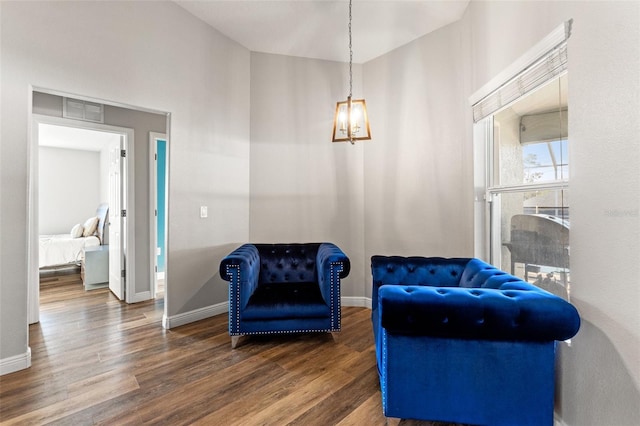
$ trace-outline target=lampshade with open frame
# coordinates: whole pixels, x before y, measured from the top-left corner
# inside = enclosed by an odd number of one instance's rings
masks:
[[[366,107],[366,103],[364,99],[358,99],[354,100],[349,97],[346,101],[338,102],[336,106],[336,111],[334,119],[333,138],[333,142],[351,141],[362,140],[367,140],[371,139],[370,129]]]
[[[350,54],[349,65],[349,94],[346,101],[337,102],[335,115],[334,119],[332,141],[337,142],[349,141],[352,145],[356,140],[371,140],[371,135],[365,99],[352,99],[352,88],[353,84],[352,71],[352,57],[353,59],[351,26],[352,16],[352,1],[349,2],[349,50]]]

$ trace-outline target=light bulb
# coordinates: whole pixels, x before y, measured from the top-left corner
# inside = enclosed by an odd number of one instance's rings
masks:
[[[346,132],[346,115],[345,111],[342,111],[339,113],[340,129],[342,132]]]

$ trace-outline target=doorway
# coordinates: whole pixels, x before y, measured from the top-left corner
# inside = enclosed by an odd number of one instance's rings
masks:
[[[39,281],[38,256],[38,193],[39,189],[38,174],[38,154],[36,116],[41,116],[43,120],[49,120],[56,124],[66,124],[75,123],[79,127],[118,132],[124,129],[132,132],[126,136],[129,146],[123,161],[128,176],[123,191],[127,198],[127,206],[122,216],[126,215],[126,237],[122,244],[127,253],[125,260],[125,300],[128,304],[153,299],[152,279],[150,274],[153,257],[149,255],[152,246],[148,213],[149,208],[150,188],[148,164],[148,135],[152,132],[166,134],[169,141],[170,113],[132,106],[99,99],[75,95],[70,99],[68,94],[59,91],[32,87],[32,100],[30,116],[29,170],[28,249],[29,254],[28,273],[28,309],[29,323],[38,322],[39,311],[38,288]],[[169,283],[165,280],[165,294]],[[73,119],[69,118],[69,112],[74,114]],[[166,263],[169,255],[165,251]],[[169,215],[167,211],[166,222]]]
[[[150,233],[152,241],[151,247],[152,269],[151,274],[153,281],[152,287],[154,299],[164,297],[166,274],[167,221],[167,201],[168,181],[167,177],[168,163],[168,147],[166,134],[150,132],[149,138],[150,146],[150,183],[151,187],[150,194],[150,222],[151,226]]]
[[[127,288],[122,272],[132,268],[133,253],[127,253],[127,247],[132,247],[133,236],[127,231],[128,223],[125,212],[128,205],[128,175],[132,171],[122,157],[134,135],[131,129],[34,114],[32,130],[33,145],[31,154],[32,170],[30,230],[38,241],[40,234],[63,236],[70,226],[80,225],[87,217],[91,218],[97,214],[96,207],[104,205],[113,206],[104,217],[98,237],[92,237],[91,244],[97,244],[83,249],[76,246],[72,249],[75,258],[60,260],[61,264],[44,259],[37,241],[30,249],[31,259],[29,289],[29,323],[39,322],[39,283],[40,267],[64,268],[82,263],[81,272],[86,289],[96,288],[89,276],[99,275],[96,271],[104,271],[104,278],[98,280],[107,282],[112,293],[120,300],[126,300]],[[82,259],[82,252],[88,255],[85,263]],[[89,250],[91,255],[92,268],[89,268]],[[112,273],[117,268],[117,274]]]

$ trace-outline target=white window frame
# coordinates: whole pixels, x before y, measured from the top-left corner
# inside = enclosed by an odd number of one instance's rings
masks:
[[[474,155],[474,255],[502,269],[501,256],[496,256],[492,247],[500,247],[501,242],[490,241],[500,236],[491,230],[500,226],[500,212],[492,205],[500,194],[550,189],[555,190],[569,189],[568,179],[557,181],[532,184],[506,185],[496,185],[494,181],[494,128],[493,115],[530,93],[524,93],[504,104],[501,103],[502,99],[501,92],[511,92],[519,77],[559,48],[566,47],[566,43],[571,33],[572,19],[564,22],[522,56],[476,92],[468,99],[474,110],[473,144]],[[566,67],[547,79],[547,81],[554,81],[566,72]],[[495,107],[483,113],[483,104],[489,104]]]

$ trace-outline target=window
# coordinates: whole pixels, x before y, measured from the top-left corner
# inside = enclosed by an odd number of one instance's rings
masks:
[[[568,122],[569,107],[567,99],[569,75],[567,71],[567,39],[570,35],[571,21],[567,21],[539,43],[500,75],[501,81],[492,81],[472,96],[474,122],[474,146],[476,205],[476,256],[486,260],[498,267],[568,300],[570,291],[570,208],[569,174],[570,168]]]
[[[531,94],[527,95],[486,119],[492,128],[487,143],[488,152],[486,200],[489,213],[489,246],[490,260],[493,264],[553,293],[568,298],[570,282],[569,247],[570,214],[568,178],[570,165],[568,151],[569,140],[567,129],[568,106],[567,101],[568,74],[566,73]]]

